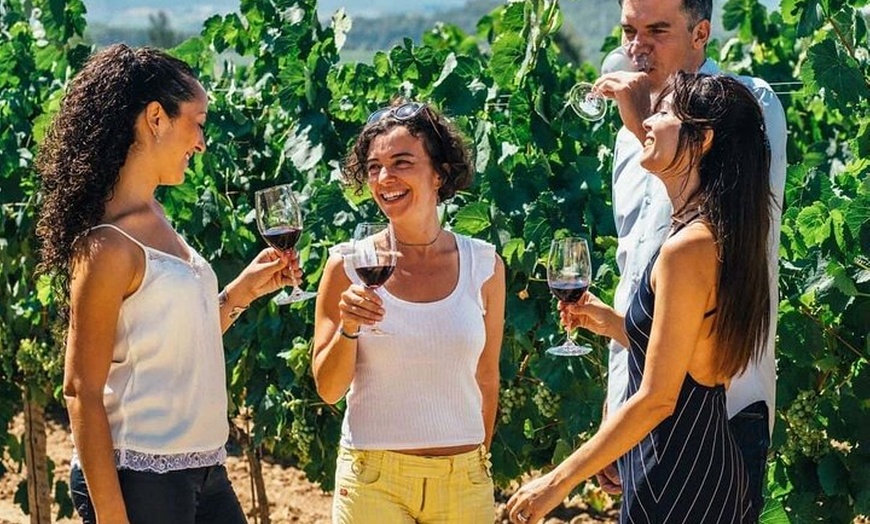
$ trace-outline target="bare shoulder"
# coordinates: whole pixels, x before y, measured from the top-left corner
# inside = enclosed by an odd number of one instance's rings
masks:
[[[73,280],[84,278],[85,283],[93,282],[93,276],[97,276],[103,284],[114,284],[125,289],[136,286],[134,285],[144,272],[144,255],[142,248],[122,233],[112,228],[106,227],[93,229],[78,238],[74,247],[73,264]]]
[[[682,230],[668,239],[662,246],[659,260],[662,271],[685,276],[697,275],[706,279],[715,279],[718,271],[718,247],[714,234],[705,223],[699,221],[688,225]]]
[[[505,266],[503,261],[501,257],[496,253],[494,257],[495,260],[494,265],[494,272],[492,279],[503,281],[505,277]]]
[[[697,262],[717,260],[717,245],[715,237],[710,228],[704,222],[698,221],[687,226],[676,234],[666,240],[662,247],[660,256],[666,259],[674,261]]]
[[[320,285],[321,289],[326,289],[333,286],[340,286],[343,290],[350,284],[350,280],[345,272],[343,255],[339,253],[333,253],[328,258],[323,271]]]

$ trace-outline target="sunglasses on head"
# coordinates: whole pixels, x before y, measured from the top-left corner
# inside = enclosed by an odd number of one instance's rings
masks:
[[[391,117],[401,121],[411,120],[429,106],[425,103],[417,102],[408,102],[397,106],[392,106],[381,108],[370,114],[366,121],[366,124],[371,124],[379,121],[387,117]]]

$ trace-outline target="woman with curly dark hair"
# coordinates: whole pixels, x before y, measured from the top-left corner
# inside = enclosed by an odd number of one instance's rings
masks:
[[[333,520],[335,524],[398,523],[490,523],[494,517],[493,487],[487,457],[494,427],[499,384],[499,358],[504,319],[505,285],[503,264],[491,244],[446,231],[439,220],[437,205],[471,184],[474,166],[462,135],[428,103],[398,101],[371,114],[346,161],[343,174],[359,191],[365,185],[392,228],[398,255],[393,273],[377,293],[363,285],[354,268],[348,246],[340,246],[326,264],[316,304],[313,371],[319,395],[331,405],[347,395],[336,475]],[[388,335],[378,336],[360,327],[377,323]],[[379,243],[383,238],[376,235],[364,241]]]
[[[228,429],[225,366],[221,335],[251,301],[292,281],[299,273],[295,259],[266,248],[221,293],[212,267],[172,228],[154,194],[158,186],[182,184],[190,158],[205,151],[204,127],[209,99],[188,65],[158,50],[114,45],[93,55],[71,83],[37,157],[42,199],[37,232],[42,242],[42,270],[54,276],[60,304],[69,321],[63,386],[76,450],[71,476],[75,508],[86,523],[246,523],[223,466]]]

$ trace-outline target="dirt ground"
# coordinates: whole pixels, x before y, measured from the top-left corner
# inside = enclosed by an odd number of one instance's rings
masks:
[[[293,468],[264,462],[263,466],[264,478],[270,504],[272,523],[277,524],[303,523],[308,524],[330,524],[331,495],[323,492],[320,487],[308,481],[302,472]],[[17,471],[17,467],[6,455],[2,461],[8,470],[5,476],[0,477],[0,524],[29,524],[29,519],[13,501],[14,495],[23,473]],[[616,521],[616,512],[612,508],[602,515],[589,511],[583,503],[576,498],[556,509],[543,524],[593,524],[612,523]],[[58,422],[48,421],[47,452],[57,467],[55,473],[58,478],[68,479],[72,446],[67,427]],[[227,464],[228,473],[243,507],[249,514],[249,522],[254,524],[252,509],[252,489],[247,463],[242,456],[229,456]],[[496,524],[507,524],[504,508],[505,495],[497,493]],[[23,433],[22,417],[18,417],[13,424],[12,431],[17,437]],[[79,523],[77,518],[55,520],[60,524]],[[57,507],[53,507],[53,514],[57,515]]]

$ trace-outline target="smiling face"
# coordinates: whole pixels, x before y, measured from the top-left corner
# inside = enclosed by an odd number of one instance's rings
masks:
[[[627,46],[636,61],[646,63],[653,91],[659,91],[665,84],[669,76],[678,71],[696,72],[705,60],[705,47],[710,34],[710,20],[703,20],[693,24],[688,15],[682,8],[682,0],[622,0],[621,23],[623,31],[623,44]]]
[[[669,171],[678,170],[685,161],[675,162],[679,148],[679,136],[682,123],[673,112],[671,106],[672,97],[668,96],[661,103],[657,111],[655,112],[642,123],[646,133],[640,163],[646,170],[661,177]]]
[[[161,171],[160,185],[176,185],[182,183],[184,179],[184,174],[194,154],[204,152],[206,148],[203,126],[206,120],[208,105],[207,94],[199,83],[196,83],[195,95],[193,99],[180,103],[178,114],[173,118],[168,119],[165,129],[157,131],[159,139],[158,149],[160,153]]]
[[[433,166],[422,140],[410,133],[406,127],[399,125],[374,138],[371,142],[366,160],[366,167],[368,174],[368,186],[375,200],[382,211],[391,221],[400,221],[406,217],[427,217],[430,213],[435,213],[438,202],[438,189],[441,184],[441,178]]]

